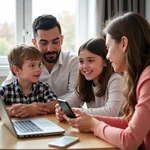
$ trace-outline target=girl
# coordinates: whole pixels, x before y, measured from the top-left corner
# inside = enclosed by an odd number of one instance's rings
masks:
[[[106,54],[107,52],[105,44],[105,40],[101,38],[98,38],[94,39],[90,39],[79,48],[79,53],[78,51],[79,59],[79,68],[80,70],[77,83],[75,92],[66,99],[71,106],[73,107],[77,107],[81,110],[89,114],[107,116],[118,116],[121,111],[121,107],[123,103],[124,99],[123,92],[124,85],[124,81],[121,75],[114,73],[110,63],[106,58]],[[64,114],[60,108],[58,104],[56,107],[56,115],[59,121],[60,121],[64,120],[63,116]],[[85,102],[87,106],[87,108],[82,107],[84,103]]]

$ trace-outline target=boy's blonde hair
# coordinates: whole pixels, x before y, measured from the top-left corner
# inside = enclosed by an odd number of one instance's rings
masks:
[[[12,69],[14,65],[21,69],[22,69],[22,65],[24,64],[24,60],[36,60],[41,59],[41,54],[38,49],[33,46],[29,46],[25,44],[20,44],[22,45],[18,45],[12,48],[8,51],[8,60],[11,71],[13,74],[13,75],[17,76],[16,75],[13,70],[14,69]]]

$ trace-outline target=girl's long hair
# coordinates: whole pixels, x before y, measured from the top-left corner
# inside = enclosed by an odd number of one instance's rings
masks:
[[[98,90],[96,94],[96,96],[100,97],[104,95],[105,94],[108,82],[109,79],[113,71],[113,67],[112,69],[110,62],[106,59],[107,51],[105,44],[105,40],[102,38],[98,38],[94,39],[91,39],[89,40],[85,43],[79,48],[78,54],[79,56],[81,51],[86,49],[92,53],[93,53],[103,58],[106,64],[106,68],[105,66],[102,72],[99,76],[98,82],[99,82]],[[84,102],[88,102],[96,100],[95,99],[94,93],[92,88],[93,82],[94,81],[88,81],[80,71],[79,70],[79,74],[76,86],[75,88],[77,93]]]

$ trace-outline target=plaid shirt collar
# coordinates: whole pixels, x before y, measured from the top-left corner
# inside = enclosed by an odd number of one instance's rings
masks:
[[[18,80],[17,78],[14,82],[15,90],[16,91],[23,93],[23,92],[19,85]],[[37,83],[33,83],[32,88],[33,89],[30,91],[34,92],[37,88],[38,83],[37,85]]]

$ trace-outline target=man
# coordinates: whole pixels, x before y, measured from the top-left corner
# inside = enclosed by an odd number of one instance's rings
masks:
[[[44,15],[37,17],[34,21],[32,26],[33,28],[33,33],[34,39],[33,37],[32,42],[36,48],[38,48],[42,55],[43,60],[42,69],[42,73],[39,81],[43,81],[49,84],[52,90],[57,96],[59,98],[64,99],[73,92],[75,84],[77,79],[78,73],[78,57],[73,54],[70,52],[63,51],[61,50],[61,46],[63,43],[64,36],[63,36],[61,31],[61,27],[59,23],[55,17],[51,15]],[[15,78],[11,73],[1,85],[5,85],[13,81],[14,81]]]

